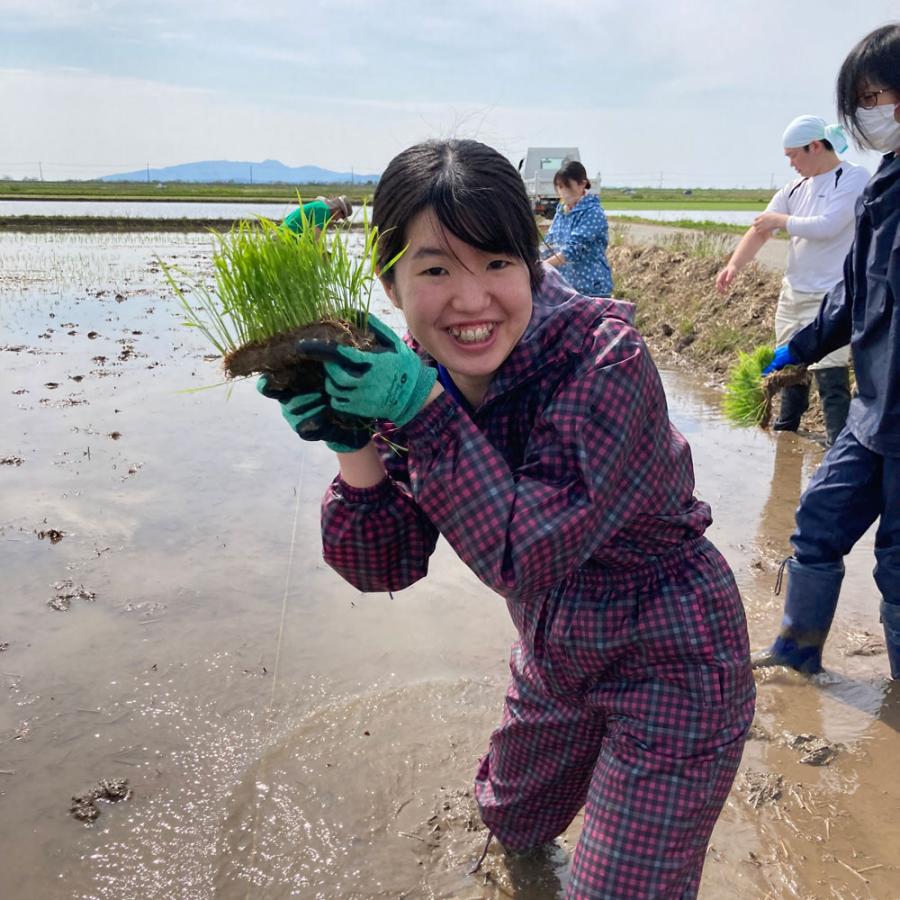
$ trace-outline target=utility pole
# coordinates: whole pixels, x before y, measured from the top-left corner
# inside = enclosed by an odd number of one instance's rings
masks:
[[[662,189],[663,185],[663,173],[661,170],[659,180],[659,188]]]
[[[253,168],[252,164],[249,164],[250,182],[249,180],[250,185],[253,185]]]
[[[351,186],[355,184],[354,175],[354,170],[352,166],[351,168]]]
[[[150,164],[148,161],[146,165],[147,178],[147,182],[149,185],[150,181]]]
[[[775,178],[774,173],[770,173],[770,189],[774,191],[774,182]]]
[[[42,162],[38,162],[39,170],[39,178],[42,183],[44,180],[42,166]]]

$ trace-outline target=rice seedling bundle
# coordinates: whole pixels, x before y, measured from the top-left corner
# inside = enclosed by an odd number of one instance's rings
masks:
[[[729,372],[722,404],[724,415],[733,423],[742,426],[768,427],[771,416],[773,397],[784,387],[808,381],[809,377],[805,366],[788,366],[767,376],[763,376],[762,371],[774,359],[774,348],[768,345],[760,345],[750,353],[739,352],[737,363]]]
[[[184,278],[185,272],[161,265],[182,305],[185,325],[197,328],[223,357],[223,368],[228,379],[266,373],[271,387],[300,393],[321,387],[324,376],[321,363],[304,358],[295,350],[298,339],[316,339],[354,345],[362,349],[372,345],[366,326],[376,274],[377,231],[364,215],[363,246],[361,255],[351,254],[345,237],[326,225],[319,230],[306,220],[299,235],[264,217],[252,222],[241,222],[225,235],[217,235],[213,259],[214,289],[193,278],[188,293],[175,281],[175,271]]]

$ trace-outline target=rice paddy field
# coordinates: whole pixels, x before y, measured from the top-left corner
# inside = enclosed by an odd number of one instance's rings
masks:
[[[512,864],[493,851],[478,875],[466,875],[485,841],[469,784],[500,715],[512,629],[504,606],[440,542],[428,578],[394,596],[357,593],[320,560],[319,501],[336,468],[325,446],[302,443],[247,380],[223,387],[219,363],[198,333],[185,327],[158,260],[208,276],[212,243],[205,233],[9,233],[0,234],[0,835],[0,892],[4,899],[144,900],[266,898],[554,898],[562,894],[578,819],[545,858]],[[704,900],[788,898],[900,898],[897,760],[900,749],[900,685],[887,681],[869,535],[853,550],[823,675],[811,681],[777,669],[760,677],[758,713],[734,789],[713,835],[700,893]],[[672,368],[663,372],[673,420],[693,445],[698,494],[714,508],[711,536],[736,571],[755,648],[772,638],[782,604],[772,591],[800,492],[821,458],[821,447],[801,436],[732,428],[720,413],[721,392],[700,374]],[[401,327],[380,292],[372,311]]]
[[[307,199],[322,194],[343,194],[358,202],[372,198],[373,184],[263,184],[164,182],[150,181],[142,182],[65,181],[57,182],[0,180],[0,199],[131,200],[141,199],[166,202],[183,200],[245,202],[292,202],[299,195]],[[775,189],[692,189],[603,187],[604,203],[616,205],[649,204],[654,207],[667,204],[696,205],[700,208],[765,208]]]

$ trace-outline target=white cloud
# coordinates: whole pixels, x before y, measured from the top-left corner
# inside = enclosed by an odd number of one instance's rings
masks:
[[[515,157],[529,144],[578,144],[590,170],[602,169],[614,178],[663,171],[694,185],[713,178],[768,184],[789,177],[777,143],[785,123],[802,111],[833,118],[833,83],[839,63],[857,37],[890,18],[894,2],[871,0],[848,17],[846,4],[837,0],[733,0],[729,4],[707,0],[519,0],[515,2],[460,0],[443,7],[414,0],[261,0],[254,4],[232,0],[131,0],[0,0],[5,22],[17,33],[8,69],[0,75],[0,100],[8,126],[0,136],[0,175],[7,160],[47,159],[48,155],[82,167],[117,162],[168,164],[203,158],[281,159],[286,163],[378,170],[405,144],[431,134],[460,133],[483,138]]]

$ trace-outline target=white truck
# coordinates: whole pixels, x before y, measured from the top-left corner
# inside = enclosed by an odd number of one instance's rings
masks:
[[[529,147],[525,157],[519,163],[518,167],[533,207],[534,212],[551,219],[555,213],[558,200],[552,179],[557,171],[570,161],[581,161],[578,147]],[[599,193],[599,173],[592,182],[592,192]]]

